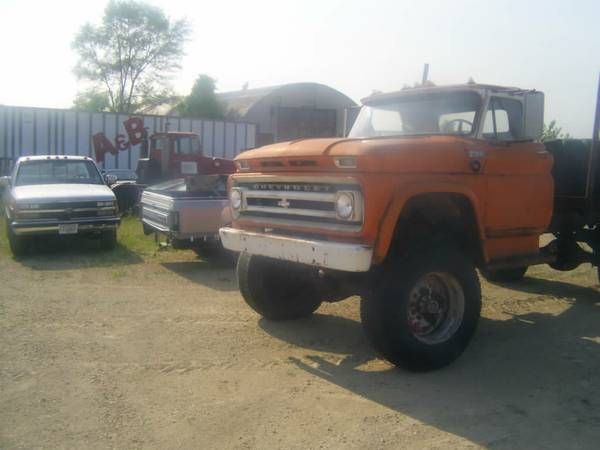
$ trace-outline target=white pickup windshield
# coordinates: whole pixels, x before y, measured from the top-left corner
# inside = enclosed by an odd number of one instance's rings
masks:
[[[20,162],[15,184],[18,186],[29,185],[52,184],[61,184],[65,183],[74,184],[105,184],[94,163],[90,161],[80,160],[36,160]]]
[[[411,135],[438,134],[471,135],[475,130],[475,124],[477,113],[481,105],[481,100],[479,94],[472,92],[458,92],[448,93],[441,93],[413,95],[409,94],[386,100],[379,103],[368,104],[362,108],[348,137],[359,138]]]

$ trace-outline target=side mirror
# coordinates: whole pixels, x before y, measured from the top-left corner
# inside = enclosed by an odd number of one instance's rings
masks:
[[[112,174],[105,174],[104,177],[104,179],[107,185],[109,185],[109,186],[116,183],[118,179],[118,178],[116,175]]]
[[[539,140],[542,136],[544,119],[544,94],[541,92],[533,91],[525,94],[524,101],[524,113],[523,117],[524,119],[523,134],[522,138],[525,139]]]
[[[9,188],[11,185],[11,177],[9,176],[4,176],[0,177],[0,187],[3,188]]]

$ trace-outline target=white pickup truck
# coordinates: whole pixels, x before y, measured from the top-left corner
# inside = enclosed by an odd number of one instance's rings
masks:
[[[50,155],[23,156],[17,160],[10,176],[1,177],[0,182],[5,189],[3,199],[8,239],[12,253],[17,257],[26,252],[28,239],[36,235],[72,235],[77,234],[95,237],[99,239],[103,248],[109,249],[115,246],[117,239],[117,228],[120,222],[115,194],[107,185],[115,181],[112,175],[102,176],[95,162],[91,158],[80,156]]]

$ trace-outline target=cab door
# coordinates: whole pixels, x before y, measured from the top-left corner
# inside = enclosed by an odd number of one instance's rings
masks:
[[[519,141],[523,126],[522,104],[518,99],[492,97],[484,123],[482,136],[486,143],[486,158],[482,173],[486,178],[487,194],[485,213],[485,233],[491,259],[500,259],[523,254],[537,253],[539,245],[539,235],[547,230],[552,216],[553,198],[552,158],[541,143]]]

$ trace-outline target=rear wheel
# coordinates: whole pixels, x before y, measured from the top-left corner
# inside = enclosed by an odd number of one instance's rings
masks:
[[[496,282],[516,282],[521,280],[524,276],[528,268],[526,265],[525,267],[521,267],[505,269],[491,270],[486,270],[482,271],[482,275],[489,281]]]
[[[468,344],[477,326],[481,308],[481,297],[479,281],[473,264],[456,249],[450,247],[430,250],[415,256],[408,256],[384,269],[370,291],[361,297],[361,320],[367,336],[377,351],[385,358],[396,365],[411,370],[433,370],[447,365],[460,356]]]
[[[103,231],[100,238],[101,245],[102,249],[107,250],[111,250],[116,247],[117,239],[117,232],[116,228],[111,230]]]
[[[252,309],[265,318],[272,320],[285,320],[296,319],[309,316],[320,306],[321,300],[316,285],[308,269],[300,265],[246,253],[242,253],[239,257],[237,267],[237,273],[240,290],[245,301]]]

